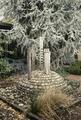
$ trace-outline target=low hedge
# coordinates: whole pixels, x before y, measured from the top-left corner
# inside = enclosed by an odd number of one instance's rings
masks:
[[[77,61],[77,62],[71,64],[69,67],[65,68],[65,70],[71,74],[80,75],[81,75],[81,61]]]

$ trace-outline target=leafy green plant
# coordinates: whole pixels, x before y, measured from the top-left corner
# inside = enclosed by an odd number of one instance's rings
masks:
[[[13,69],[6,60],[1,58],[0,61],[0,75],[3,76],[1,75],[6,75],[12,72],[13,70]]]
[[[63,68],[59,68],[61,69],[57,69],[56,72],[60,74],[61,76],[65,77],[69,75],[69,73]]]
[[[71,64],[69,67],[65,68],[65,70],[71,74],[80,75],[81,75],[81,61],[76,61],[76,62]]]

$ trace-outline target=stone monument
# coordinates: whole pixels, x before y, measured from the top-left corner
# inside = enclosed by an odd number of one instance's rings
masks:
[[[50,70],[50,53],[49,49],[44,49],[44,70],[46,74],[49,74]]]
[[[33,71],[31,71],[31,63],[32,63],[30,59],[31,59],[31,51],[29,48],[28,61],[28,65],[29,63],[28,68],[29,66],[28,71],[29,69],[28,74],[24,75],[23,77],[24,79],[21,78],[20,83],[18,83],[18,89],[22,89],[23,91],[24,92],[25,92],[30,95],[36,95],[40,93],[43,93],[43,91],[48,89],[51,88],[64,89],[62,90],[66,89],[67,84],[63,77],[59,75],[59,74],[54,71],[51,71],[50,68],[50,53],[49,49],[44,49],[44,66],[43,70],[38,69]]]

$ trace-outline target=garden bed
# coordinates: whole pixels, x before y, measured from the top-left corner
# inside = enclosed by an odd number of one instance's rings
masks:
[[[31,108],[30,109],[31,105],[31,102],[28,96],[27,97],[27,92],[23,92],[22,89],[20,91],[16,86],[19,83],[21,82],[19,81],[24,81],[22,80],[26,79],[27,76],[23,75],[18,76],[20,75],[13,77],[12,80],[10,76],[9,80],[10,78],[11,79],[10,81],[7,79],[8,80],[2,81],[1,79],[2,84],[5,84],[7,81],[10,82],[10,83],[9,86],[4,87],[2,88],[1,86],[0,91],[0,96],[14,106],[18,107],[16,108],[21,108],[23,110],[27,113],[27,111],[29,112]],[[77,99],[78,100],[80,100],[81,99],[81,90],[80,81],[76,80],[76,81],[65,80],[67,81],[67,94],[69,95],[73,95],[74,99],[72,102],[73,105],[74,103],[75,105],[73,107],[69,107],[68,109],[66,108],[60,108],[56,111],[61,120],[80,120],[81,116],[80,111],[79,113],[81,105],[81,101],[78,103]],[[10,115],[6,115],[5,111],[6,112],[7,111],[9,106],[7,108],[7,110],[6,110],[4,111],[4,109],[4,107],[1,108],[1,110],[5,112],[4,117],[5,115],[6,117],[4,118],[10,117],[8,116]],[[15,82],[15,87],[14,85],[11,85],[10,86],[11,82],[13,84],[14,80]],[[30,115],[29,118],[31,118],[31,120],[34,120]],[[2,112],[1,113],[2,118],[3,116]],[[24,120],[20,118],[19,118],[19,120]],[[9,119],[12,120],[17,120],[15,119]],[[76,100],[77,102],[77,104],[76,104],[75,104]],[[17,82],[17,83],[16,85],[16,80]],[[25,91],[27,90],[26,88]],[[16,109],[15,111],[17,112]],[[40,117],[39,115],[38,118]],[[28,114],[26,115],[28,116]],[[38,119],[34,119],[36,120]],[[13,114],[12,115],[13,117]],[[37,118],[37,115],[36,116]]]

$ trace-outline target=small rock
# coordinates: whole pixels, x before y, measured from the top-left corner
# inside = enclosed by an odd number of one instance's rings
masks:
[[[9,96],[11,97],[9,98],[14,99],[14,96],[12,95]]]
[[[23,107],[23,104],[19,104],[20,107]]]

